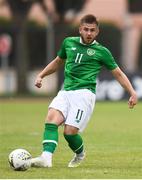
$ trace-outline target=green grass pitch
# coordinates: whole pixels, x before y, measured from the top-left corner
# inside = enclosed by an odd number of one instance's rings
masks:
[[[86,129],[82,135],[83,135],[86,152],[86,158],[82,164],[77,168],[68,168],[67,165],[73,154],[67,145],[63,137],[63,127],[59,127],[59,144],[54,155],[53,162],[53,168],[31,168],[24,172],[13,171],[9,166],[8,161],[8,156],[11,151],[17,148],[24,148],[30,152],[33,157],[40,155],[42,148],[41,142],[42,140],[43,125],[49,102],[39,100],[18,100],[11,99],[0,101],[0,178],[5,179],[11,178],[18,179],[53,179],[88,179],[103,178],[107,179],[111,178],[115,179],[120,178],[142,178],[142,106],[141,102],[133,109],[129,109],[126,102],[97,102],[95,110],[89,123]]]

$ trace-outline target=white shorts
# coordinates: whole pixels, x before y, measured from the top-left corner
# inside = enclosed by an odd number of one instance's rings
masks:
[[[83,89],[79,90],[67,91],[63,90],[59,91],[57,95],[53,100],[49,106],[49,108],[53,108],[58,110],[61,111],[64,117],[65,121],[64,123],[78,128],[80,132],[82,132],[86,126],[89,120],[94,108],[96,97],[96,95],[89,90],[87,89]]]

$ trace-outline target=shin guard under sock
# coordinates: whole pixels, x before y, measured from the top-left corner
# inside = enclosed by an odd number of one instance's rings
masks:
[[[71,135],[64,134],[64,136],[66,140],[67,141],[69,146],[73,151],[74,152],[77,154],[80,154],[83,150],[83,141],[80,135],[79,134],[75,134]]]
[[[47,123],[46,122],[45,127],[43,138],[43,151],[47,151],[52,153],[54,152],[56,147],[58,143],[58,126],[55,124]]]

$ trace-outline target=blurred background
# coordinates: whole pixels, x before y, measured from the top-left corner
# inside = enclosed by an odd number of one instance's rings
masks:
[[[51,75],[44,79],[43,87],[40,89],[34,88],[34,81],[39,71],[45,67],[57,54],[63,39],[68,36],[78,36],[78,26],[80,18],[86,14],[92,13],[96,16],[100,22],[100,33],[97,39],[97,41],[107,47],[112,53],[119,65],[129,78],[137,92],[140,99],[142,99],[142,0],[0,0],[0,97],[14,97],[19,95],[38,96],[54,96],[62,86],[64,75],[62,69],[58,72]],[[113,100],[112,101],[125,99],[128,95],[114,79],[109,72],[103,69],[98,79],[97,94],[97,99],[100,100]]]

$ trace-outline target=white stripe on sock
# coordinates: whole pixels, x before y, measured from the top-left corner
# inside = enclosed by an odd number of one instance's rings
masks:
[[[53,140],[43,140],[42,144],[43,142],[43,144],[46,143],[51,142],[57,145],[59,144],[55,141]]]
[[[80,149],[83,145],[83,143],[80,147],[73,151],[75,151],[75,152]]]

